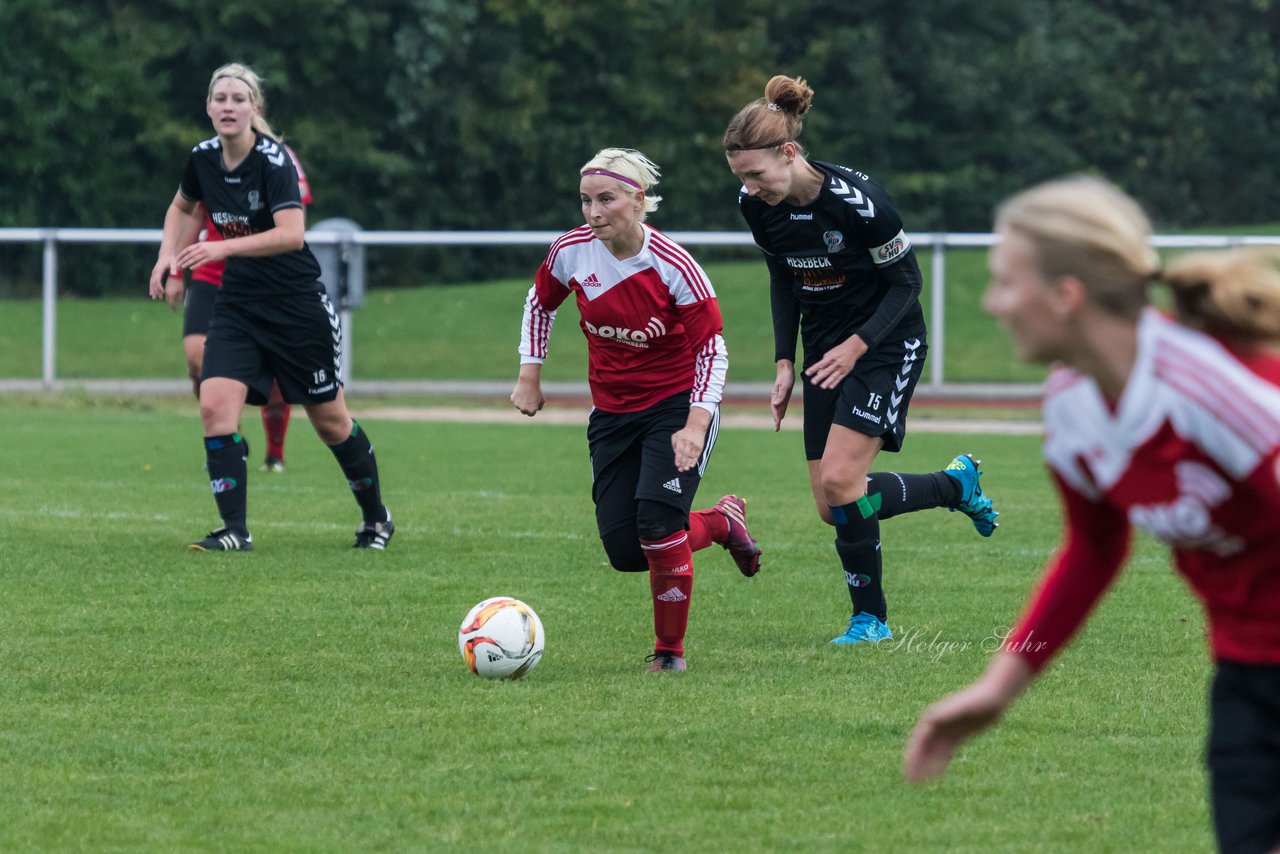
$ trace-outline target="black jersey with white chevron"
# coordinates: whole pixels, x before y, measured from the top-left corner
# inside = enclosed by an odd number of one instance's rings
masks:
[[[274,212],[284,209],[302,206],[296,169],[280,143],[255,132],[256,141],[250,152],[234,170],[227,170],[224,165],[219,137],[202,142],[192,149],[180,186],[180,193],[189,200],[203,202],[213,223],[225,240],[274,229]],[[323,289],[319,283],[320,267],[305,242],[302,248],[270,256],[252,257],[233,256],[227,259],[220,296],[224,300],[242,300],[300,293],[314,293]]]
[[[797,313],[804,346],[805,364],[809,364],[862,328],[880,307],[893,284],[883,271],[895,265],[908,265],[909,278],[919,284],[918,265],[895,204],[887,192],[867,174],[836,164],[813,160],[809,162],[827,177],[816,199],[806,206],[795,206],[784,201],[772,206],[742,190],[739,195],[740,210],[767,262],[773,293],[776,359],[794,359]],[[884,336],[899,339],[924,336],[925,324],[918,298],[913,294]]]

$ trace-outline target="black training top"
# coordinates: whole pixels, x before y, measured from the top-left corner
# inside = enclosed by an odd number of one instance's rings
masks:
[[[275,228],[273,214],[279,210],[302,206],[296,169],[280,143],[255,132],[256,142],[249,154],[234,170],[227,170],[223,163],[220,139],[216,137],[202,142],[193,148],[180,185],[180,192],[187,199],[204,203],[212,221],[224,239],[247,236]],[[321,291],[319,264],[305,242],[303,248],[269,256],[227,258],[221,293],[223,300],[242,300]]]
[[[865,173],[822,161],[809,161],[827,177],[817,198],[810,205],[794,206],[784,201],[774,206],[747,195],[745,188],[739,194],[740,210],[766,260],[770,274],[775,340],[775,360],[795,358],[797,324],[803,336],[805,367],[819,360],[827,351],[857,333],[872,348],[891,333],[898,339],[925,335],[924,320],[918,297],[923,280],[900,216],[889,194]]]

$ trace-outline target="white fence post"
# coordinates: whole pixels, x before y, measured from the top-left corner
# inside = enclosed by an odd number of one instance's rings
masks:
[[[945,236],[933,235],[932,240],[931,299],[928,329],[930,340],[930,352],[928,356],[930,367],[929,387],[934,390],[941,389],[945,379]]]
[[[56,229],[47,229],[44,234],[43,243],[42,314],[43,335],[42,340],[42,385],[46,390],[53,389],[56,377],[56,308],[57,286],[57,260]]]

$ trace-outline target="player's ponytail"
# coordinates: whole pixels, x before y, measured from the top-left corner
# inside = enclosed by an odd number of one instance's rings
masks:
[[[207,100],[212,100],[214,86],[221,79],[235,79],[245,83],[249,90],[250,102],[256,109],[251,119],[251,125],[257,132],[280,143],[284,138],[272,128],[266,118],[266,102],[263,94],[261,78],[248,66],[240,63],[228,63],[215,70],[210,81]]]
[[[736,151],[774,148],[786,142],[795,142],[798,146],[798,138],[803,128],[803,117],[811,107],[814,93],[803,78],[775,75],[766,84],[764,97],[744,106],[731,121],[725,131],[722,141],[725,151]]]
[[[1247,346],[1280,342],[1280,248],[1258,247],[1188,253],[1172,261],[1159,277],[1173,294],[1174,310],[1180,322],[1214,336],[1230,344]]]

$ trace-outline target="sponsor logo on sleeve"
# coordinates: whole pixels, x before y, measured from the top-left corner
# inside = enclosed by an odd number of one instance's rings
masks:
[[[884,265],[900,257],[910,249],[910,243],[905,231],[900,230],[898,234],[885,243],[870,250],[873,261],[878,265]]]

